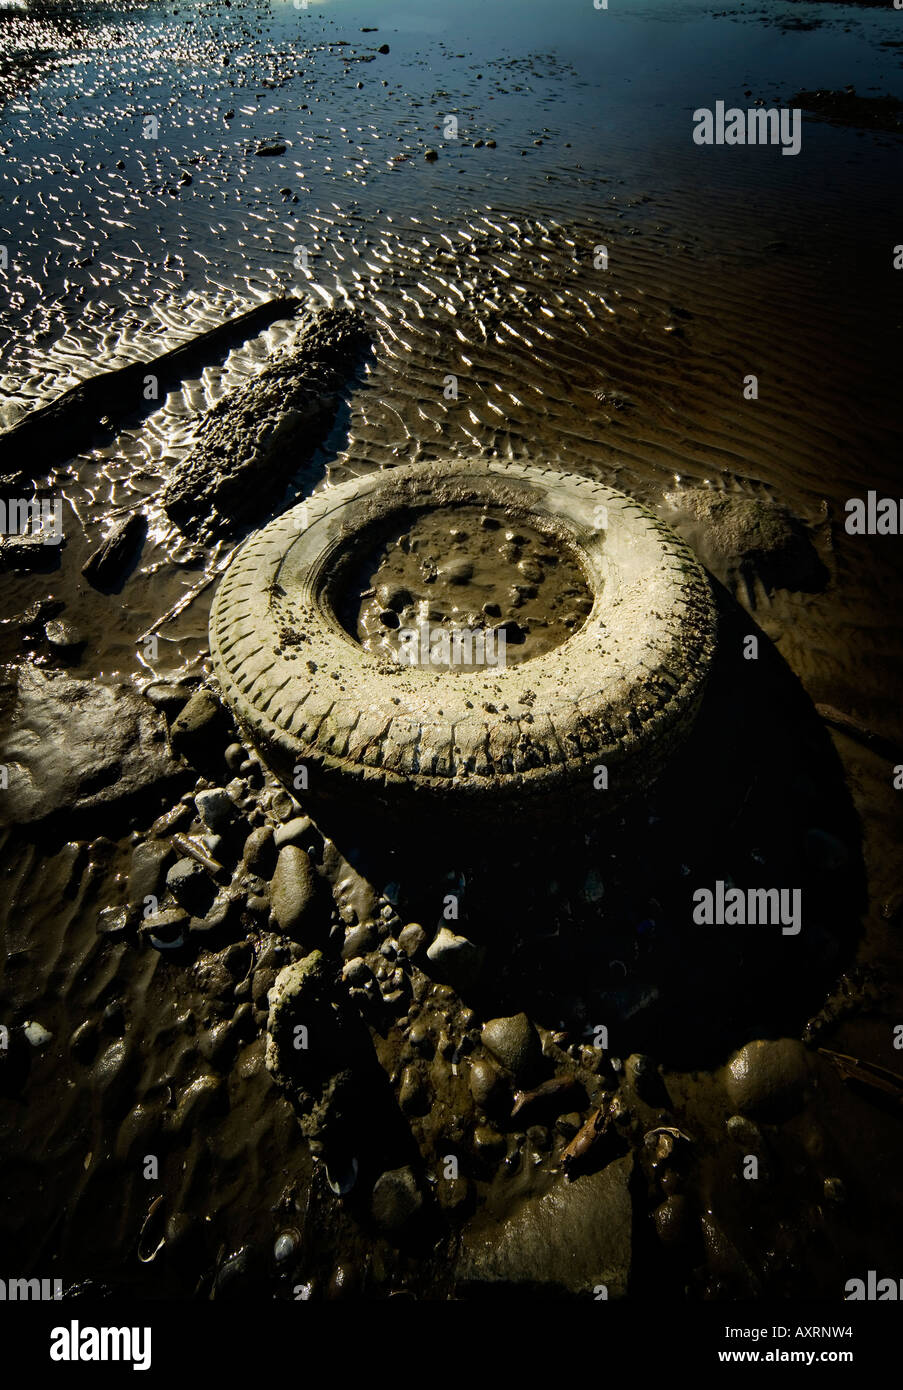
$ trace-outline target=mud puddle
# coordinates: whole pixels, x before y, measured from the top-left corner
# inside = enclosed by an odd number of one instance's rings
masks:
[[[464,506],[416,515],[404,532],[380,546],[376,563],[368,561],[355,633],[365,650],[386,653],[399,662],[448,670],[491,665],[516,665],[554,649],[577,630],[592,607],[592,597],[577,563],[554,540],[527,524],[480,508]],[[452,632],[472,634],[466,644],[461,636],[450,646]],[[426,641],[421,640],[423,624],[429,629]]]

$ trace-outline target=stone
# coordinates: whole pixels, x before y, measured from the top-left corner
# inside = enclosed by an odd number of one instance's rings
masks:
[[[137,845],[132,854],[128,880],[128,902],[133,905],[142,905],[147,896],[157,896],[163,866],[172,853],[169,842],[147,841]]]
[[[408,1064],[403,1071],[399,1091],[399,1106],[406,1114],[417,1115],[423,1115],[429,1108],[429,1095],[423,1079],[417,1067]]]
[[[481,1030],[481,1043],[519,1080],[525,1078],[535,1069],[541,1059],[541,1043],[535,1028],[524,1012],[513,1016],[496,1018],[488,1021]]]
[[[144,919],[140,925],[139,933],[159,949],[175,948],[183,944],[188,932],[189,916],[183,909],[165,909]]]
[[[184,786],[185,772],[168,752],[164,718],[129,685],[78,680],[63,672],[44,671],[24,661],[16,670],[13,702],[0,733],[0,764],[7,766],[9,784],[0,800],[0,824],[31,824],[55,816],[65,817],[67,835],[83,817],[115,814],[118,823],[151,802]]]
[[[409,1165],[384,1172],[374,1185],[371,1201],[371,1212],[376,1225],[388,1235],[399,1235],[409,1230],[421,1214],[423,1207],[423,1197],[413,1170]]]
[[[110,907],[103,910],[98,916],[97,927],[98,934],[113,939],[122,939],[127,935],[130,929],[130,917],[127,907]]]
[[[500,1072],[488,1059],[477,1057],[471,1062],[468,1080],[471,1093],[475,1103],[482,1109],[490,1109],[503,1098],[507,1089]]]
[[[351,927],[346,931],[341,953],[344,960],[349,961],[353,958],[365,955],[374,949],[377,939],[375,928],[370,924],[364,923]]]
[[[442,926],[427,951],[427,957],[435,968],[436,974],[460,991],[472,987],[478,977],[484,954],[483,950],[464,937],[453,933],[449,928]]]
[[[243,861],[247,869],[263,878],[269,879],[274,869],[276,860],[276,848],[272,829],[268,826],[260,826],[251,831],[245,842],[243,852]]]
[[[64,653],[74,654],[78,649],[85,645],[85,639],[83,633],[73,624],[63,619],[55,619],[46,623],[44,629],[45,635],[50,646]]]
[[[534,1292],[551,1296],[564,1294],[593,1299],[603,1284],[609,1300],[626,1297],[631,1270],[632,1208],[629,1185],[633,1159],[629,1156],[610,1162],[604,1169],[569,1182],[562,1175],[542,1197],[525,1200],[503,1221],[481,1221],[465,1229],[455,1274],[457,1290],[523,1293]]]
[[[363,987],[374,977],[365,960],[360,956],[356,956],[346,961],[342,971],[342,979],[351,986]]]
[[[135,564],[142,549],[147,532],[147,520],[142,511],[132,513],[115,524],[111,532],[82,566],[82,573],[94,587],[103,590],[110,590],[120,585],[130,567]]]
[[[283,932],[290,934],[299,928],[306,916],[313,900],[315,883],[308,855],[296,845],[286,845],[280,850],[270,889],[270,898],[276,921]]]
[[[769,501],[719,491],[712,488],[689,488],[669,494],[665,499],[670,507],[702,530],[701,554],[711,556],[716,566],[758,576],[766,589],[782,588],[810,592],[821,592],[830,577],[809,536],[807,527],[783,508]]]
[[[774,1041],[758,1040],[748,1043],[731,1058],[727,1069],[726,1086],[733,1108],[742,1115],[769,1123],[779,1123],[797,1113],[803,1106],[807,1087],[811,1079],[809,1055],[801,1043],[794,1039],[785,1038]]]
[[[202,688],[193,695],[173,722],[170,732],[170,742],[174,751],[184,756],[189,761],[197,757],[208,755],[214,748],[223,720],[223,712],[218,702],[209,690]]]
[[[213,787],[198,793],[193,799],[200,818],[212,833],[220,834],[227,828],[234,814],[234,805],[224,788]]]
[[[420,925],[415,923],[409,923],[401,931],[398,936],[398,944],[409,959],[413,960],[424,947],[426,940],[426,933]]]
[[[312,822],[308,816],[294,816],[283,824],[277,827],[275,833],[275,847],[280,850],[285,844],[301,844],[308,835],[312,828]]]
[[[203,866],[193,859],[186,857],[179,860],[169,869],[166,879],[167,887],[179,904],[194,915],[202,916],[210,905],[215,892],[214,886]]]

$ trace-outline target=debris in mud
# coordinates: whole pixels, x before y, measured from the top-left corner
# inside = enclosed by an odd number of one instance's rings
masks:
[[[181,530],[206,542],[260,519],[333,426],[342,388],[354,371],[368,341],[364,320],[355,310],[339,307],[325,309],[305,322],[291,348],[240,389],[218,402],[202,419],[192,453],[173,468],[162,493],[162,507]]]
[[[111,532],[83,565],[82,572],[92,585],[99,589],[111,589],[121,581],[128,565],[137,559],[147,533],[147,521],[142,511],[131,514],[115,525]]]
[[[224,355],[237,341],[251,336],[279,318],[292,317],[301,304],[298,299],[281,297],[269,301],[199,334],[187,343],[157,357],[144,360],[90,377],[48,404],[33,409],[0,435],[0,485],[17,491],[38,476],[46,475],[55,464],[72,457],[91,443],[101,421],[112,423],[149,409],[146,393],[148,376],[156,382],[157,400],[160,392],[203,370],[215,357]]]

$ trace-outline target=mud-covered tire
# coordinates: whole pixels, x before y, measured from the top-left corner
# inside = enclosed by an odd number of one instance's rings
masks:
[[[652,512],[626,495],[576,475],[501,462],[457,462],[398,466],[316,494],[251,536],[234,557],[218,587],[209,621],[213,668],[224,699],[246,735],[291,790],[305,786],[308,797],[402,808],[430,804],[491,815],[591,797],[598,809],[613,807],[650,783],[689,732],[701,700],[715,647],[716,617],[711,588],[692,551]],[[486,505],[537,527],[570,548],[583,569],[595,602],[583,626],[562,645],[519,665],[451,672],[402,665],[364,650],[339,624],[330,599],[347,558],[396,517],[439,506]]]

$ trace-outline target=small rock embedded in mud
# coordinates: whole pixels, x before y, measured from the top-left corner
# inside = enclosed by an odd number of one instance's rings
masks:
[[[23,1031],[27,1040],[33,1047],[38,1048],[46,1046],[52,1039],[52,1034],[37,1021],[27,1021],[24,1026]]]
[[[226,791],[222,788],[213,787],[198,793],[194,799],[198,814],[211,831],[218,834],[227,828],[234,816],[234,806]]]
[[[758,1040],[748,1043],[733,1056],[728,1065],[727,1088],[732,1105],[740,1114],[771,1123],[779,1123],[796,1113],[803,1107],[807,1085],[811,1082],[810,1057],[801,1043],[794,1039],[783,1038],[776,1041]]]
[[[484,1025],[481,1034],[481,1043],[518,1079],[528,1075],[538,1064],[541,1057],[541,1046],[539,1037],[533,1025],[524,1012],[510,1017],[501,1017],[490,1020]]]
[[[243,862],[249,870],[268,879],[275,866],[275,846],[272,828],[268,826],[260,826],[253,829],[244,844],[243,853]]]
[[[427,951],[427,956],[442,977],[457,988],[466,988],[473,985],[478,976],[484,952],[467,938],[455,934],[446,927],[441,927]]]
[[[269,142],[261,142],[254,153],[258,156],[277,156],[285,153],[287,148],[286,144],[276,141]]]
[[[426,933],[418,923],[409,923],[400,932],[398,938],[398,945],[412,961],[422,949],[426,941]]]
[[[98,588],[109,588],[118,584],[127,566],[136,558],[147,532],[147,520],[142,512],[134,512],[117,524],[109,535],[82,566],[82,572],[92,585]]]
[[[434,148],[429,148],[425,151],[424,158],[428,161],[432,162],[438,159],[438,153]]]
[[[405,1232],[421,1214],[423,1207],[423,1197],[413,1170],[409,1165],[382,1174],[374,1186],[371,1201],[371,1210],[374,1221],[388,1235],[399,1235]]]
[[[298,929],[310,907],[314,894],[315,884],[309,858],[306,852],[294,845],[286,845],[280,850],[270,892],[274,916],[281,930],[290,934]]]
[[[201,689],[193,695],[173,723],[170,732],[170,742],[174,751],[183,755],[190,761],[192,757],[208,752],[216,736],[218,727],[223,717],[221,706],[209,690]]]
[[[56,619],[45,624],[44,632],[50,646],[60,651],[72,654],[85,644],[85,637],[76,626],[64,620]]]

